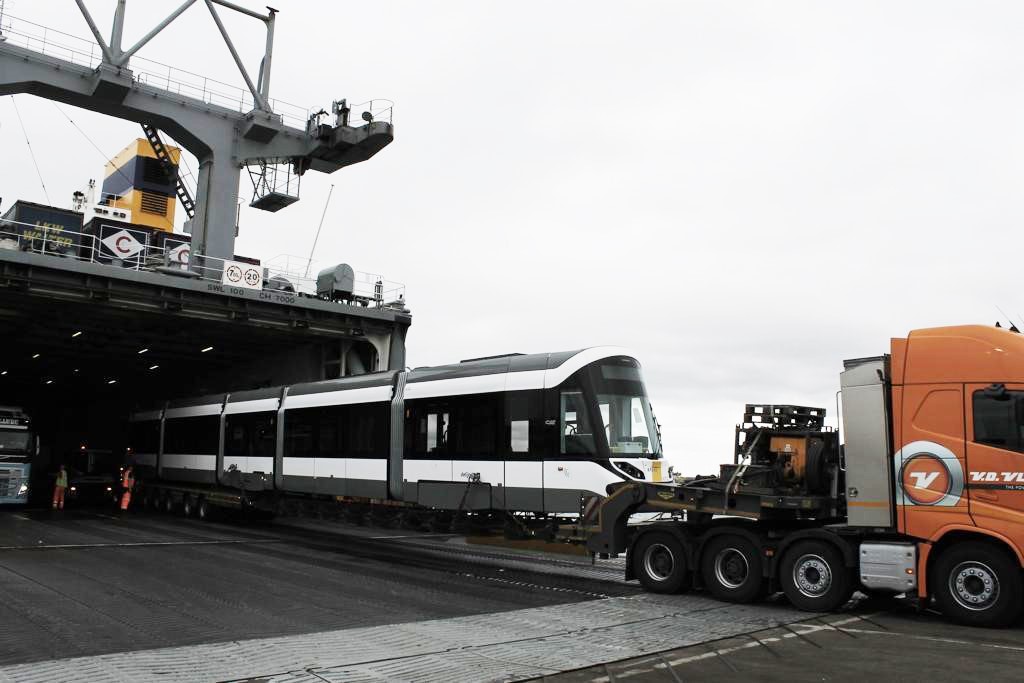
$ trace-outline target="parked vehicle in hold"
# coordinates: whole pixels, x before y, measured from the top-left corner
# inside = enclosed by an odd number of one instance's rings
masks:
[[[24,505],[29,500],[31,467],[33,457],[36,451],[36,440],[31,428],[31,420],[21,407],[0,406],[0,504]]]
[[[1020,617],[1024,600],[1024,336],[998,327],[965,326],[917,330],[893,340],[886,355],[845,361],[840,378],[842,407],[841,433],[822,426],[825,410],[783,405],[749,405],[737,433],[734,463],[722,466],[719,474],[674,485],[628,481],[611,487],[608,496],[583,523],[582,534],[592,552],[604,555],[628,552],[627,578],[636,578],[651,592],[674,592],[701,586],[723,601],[748,602],[781,589],[798,609],[827,612],[845,603],[856,589],[877,593],[905,593],[933,604],[947,616],[968,625],[1004,626]],[[671,520],[628,526],[633,512],[670,512]]]
[[[112,505],[117,502],[120,484],[120,476],[124,462],[122,458],[107,449],[96,449],[83,446],[76,452],[66,458],[66,464],[69,475],[69,490],[67,496],[70,502],[81,504]]]

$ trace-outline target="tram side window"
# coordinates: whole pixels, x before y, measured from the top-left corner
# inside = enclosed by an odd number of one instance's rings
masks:
[[[413,442],[413,452],[421,454],[442,453],[449,453],[449,438],[451,434],[451,411],[449,403],[428,402],[418,402],[410,407],[409,418],[415,421],[415,430]]]
[[[593,455],[596,451],[594,435],[587,416],[587,409],[582,390],[563,390],[560,397],[561,433],[561,454],[582,454]]]
[[[271,412],[228,415],[225,420],[225,457],[232,458],[253,456],[256,457],[274,457],[276,450],[276,415]]]
[[[251,455],[257,457],[271,458],[275,456],[277,435],[276,424],[276,415],[272,413],[260,413],[251,415],[249,436]]]
[[[529,420],[512,420],[510,423],[510,448],[513,453],[525,453],[529,452]]]
[[[521,453],[538,453],[543,452],[544,428],[543,392],[530,390],[532,391],[512,391],[505,394],[505,436],[504,451],[512,454]]]
[[[499,414],[502,403],[499,393],[460,396],[452,399],[455,428],[449,430],[449,441],[454,452],[475,457],[496,455],[500,421]]]
[[[249,455],[247,421],[243,416],[230,416],[226,419],[225,430],[225,457],[230,458],[235,458],[246,457]]]
[[[346,406],[330,406],[318,410],[317,418],[316,457],[324,458],[337,457],[343,457],[341,442],[342,431],[340,428]]]
[[[316,456],[314,435],[315,429],[315,417],[316,409],[301,409],[286,411],[284,425],[284,457],[300,457],[307,458]]]
[[[354,457],[380,457],[387,452],[389,441],[389,404],[357,404],[346,407],[348,415],[346,424],[347,428],[342,430],[345,436],[344,449],[345,454]]]
[[[133,422],[130,429],[131,447],[134,452],[149,454],[157,453],[159,449],[159,435],[160,425],[159,421],[145,421],[143,422]]]
[[[170,419],[165,421],[164,452],[179,454],[217,454],[219,444],[220,416],[202,416]]]
[[[986,389],[974,392],[973,401],[974,441],[980,443],[1011,451],[1024,452],[1024,392]]]

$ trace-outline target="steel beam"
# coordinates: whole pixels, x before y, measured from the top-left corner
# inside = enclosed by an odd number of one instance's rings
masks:
[[[214,6],[213,0],[205,0],[206,4],[217,27],[220,32],[237,67],[252,95],[257,108],[262,111],[271,112],[269,106],[261,94],[259,89],[254,85],[221,19]]]
[[[159,24],[130,48],[119,55],[117,61],[119,65],[126,65],[129,59],[142,47],[162,31],[179,16],[186,10],[194,4],[198,0],[186,0],[178,9],[173,12]],[[75,1],[82,2],[80,0]]]
[[[89,28],[102,52],[105,61],[113,63],[114,58],[110,48],[104,40],[102,35],[84,3],[84,0],[75,0]]]

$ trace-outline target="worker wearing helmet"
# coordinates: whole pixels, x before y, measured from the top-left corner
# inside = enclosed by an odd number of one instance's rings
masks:
[[[120,510],[125,512],[128,508],[130,503],[132,491],[135,483],[132,465],[128,464],[123,470],[122,485],[123,490],[120,503]]]
[[[62,463],[56,477],[53,495],[52,504],[53,509],[63,509],[65,497],[65,493],[68,487],[68,478],[65,466]]]

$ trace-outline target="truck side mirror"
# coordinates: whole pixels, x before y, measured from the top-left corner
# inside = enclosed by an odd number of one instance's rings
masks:
[[[998,383],[994,383],[983,390],[984,395],[989,398],[999,401],[1005,401],[1011,398],[1004,384]]]

